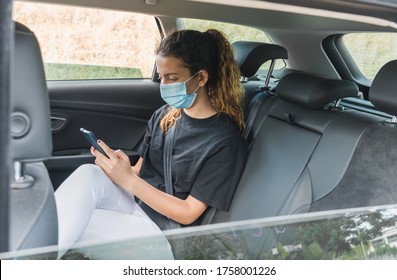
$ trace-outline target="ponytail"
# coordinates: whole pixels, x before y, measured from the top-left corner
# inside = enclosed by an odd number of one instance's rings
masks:
[[[212,36],[217,45],[218,53],[218,64],[215,69],[217,70],[217,75],[215,75],[216,79],[212,80],[212,83],[209,83],[209,97],[215,109],[219,112],[227,114],[236,124],[240,131],[244,131],[245,125],[242,105],[244,92],[240,82],[240,70],[235,62],[234,57],[233,50],[229,42],[222,33],[214,29],[210,29],[205,32]]]

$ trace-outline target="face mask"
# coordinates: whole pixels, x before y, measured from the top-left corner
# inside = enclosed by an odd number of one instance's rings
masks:
[[[199,87],[198,86],[193,93],[189,94],[187,93],[186,84],[189,80],[196,76],[198,72],[197,72],[187,80],[183,82],[168,84],[160,84],[160,90],[161,96],[165,102],[174,108],[178,109],[179,108],[188,108],[192,106],[197,95],[196,91]]]

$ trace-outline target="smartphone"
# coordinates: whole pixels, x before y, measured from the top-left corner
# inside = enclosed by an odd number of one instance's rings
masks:
[[[83,128],[80,128],[80,130],[83,135],[92,146],[93,146],[104,155],[107,157],[108,157],[104,150],[101,148],[97,142],[98,139],[96,137],[92,132],[87,130]]]

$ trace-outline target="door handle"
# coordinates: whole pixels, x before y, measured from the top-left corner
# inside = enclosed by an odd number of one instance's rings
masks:
[[[50,117],[51,123],[51,131],[54,133],[58,132],[64,128],[68,121],[68,118],[66,117],[52,116]]]

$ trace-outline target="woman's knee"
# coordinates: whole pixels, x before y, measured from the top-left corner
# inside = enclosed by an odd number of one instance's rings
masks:
[[[109,180],[105,173],[101,169],[101,168],[93,164],[83,164],[76,169],[67,179],[63,184],[67,185],[69,188],[73,186],[81,189],[91,190],[99,185],[105,181]]]
[[[63,182],[59,188],[60,189],[65,188],[66,185],[68,189],[69,188],[73,186],[79,186],[84,185],[88,182],[99,176],[100,171],[101,172],[100,168],[95,165],[91,164],[85,164],[80,166]]]
[[[80,178],[84,179],[90,185],[106,185],[110,183],[111,182],[109,178],[105,173],[99,166],[92,164],[82,164],[76,171],[76,175]]]
[[[98,176],[103,176],[105,175],[101,169],[101,168],[96,165],[92,164],[84,164],[80,166],[73,172],[78,176],[82,176],[92,178],[94,178]]]

